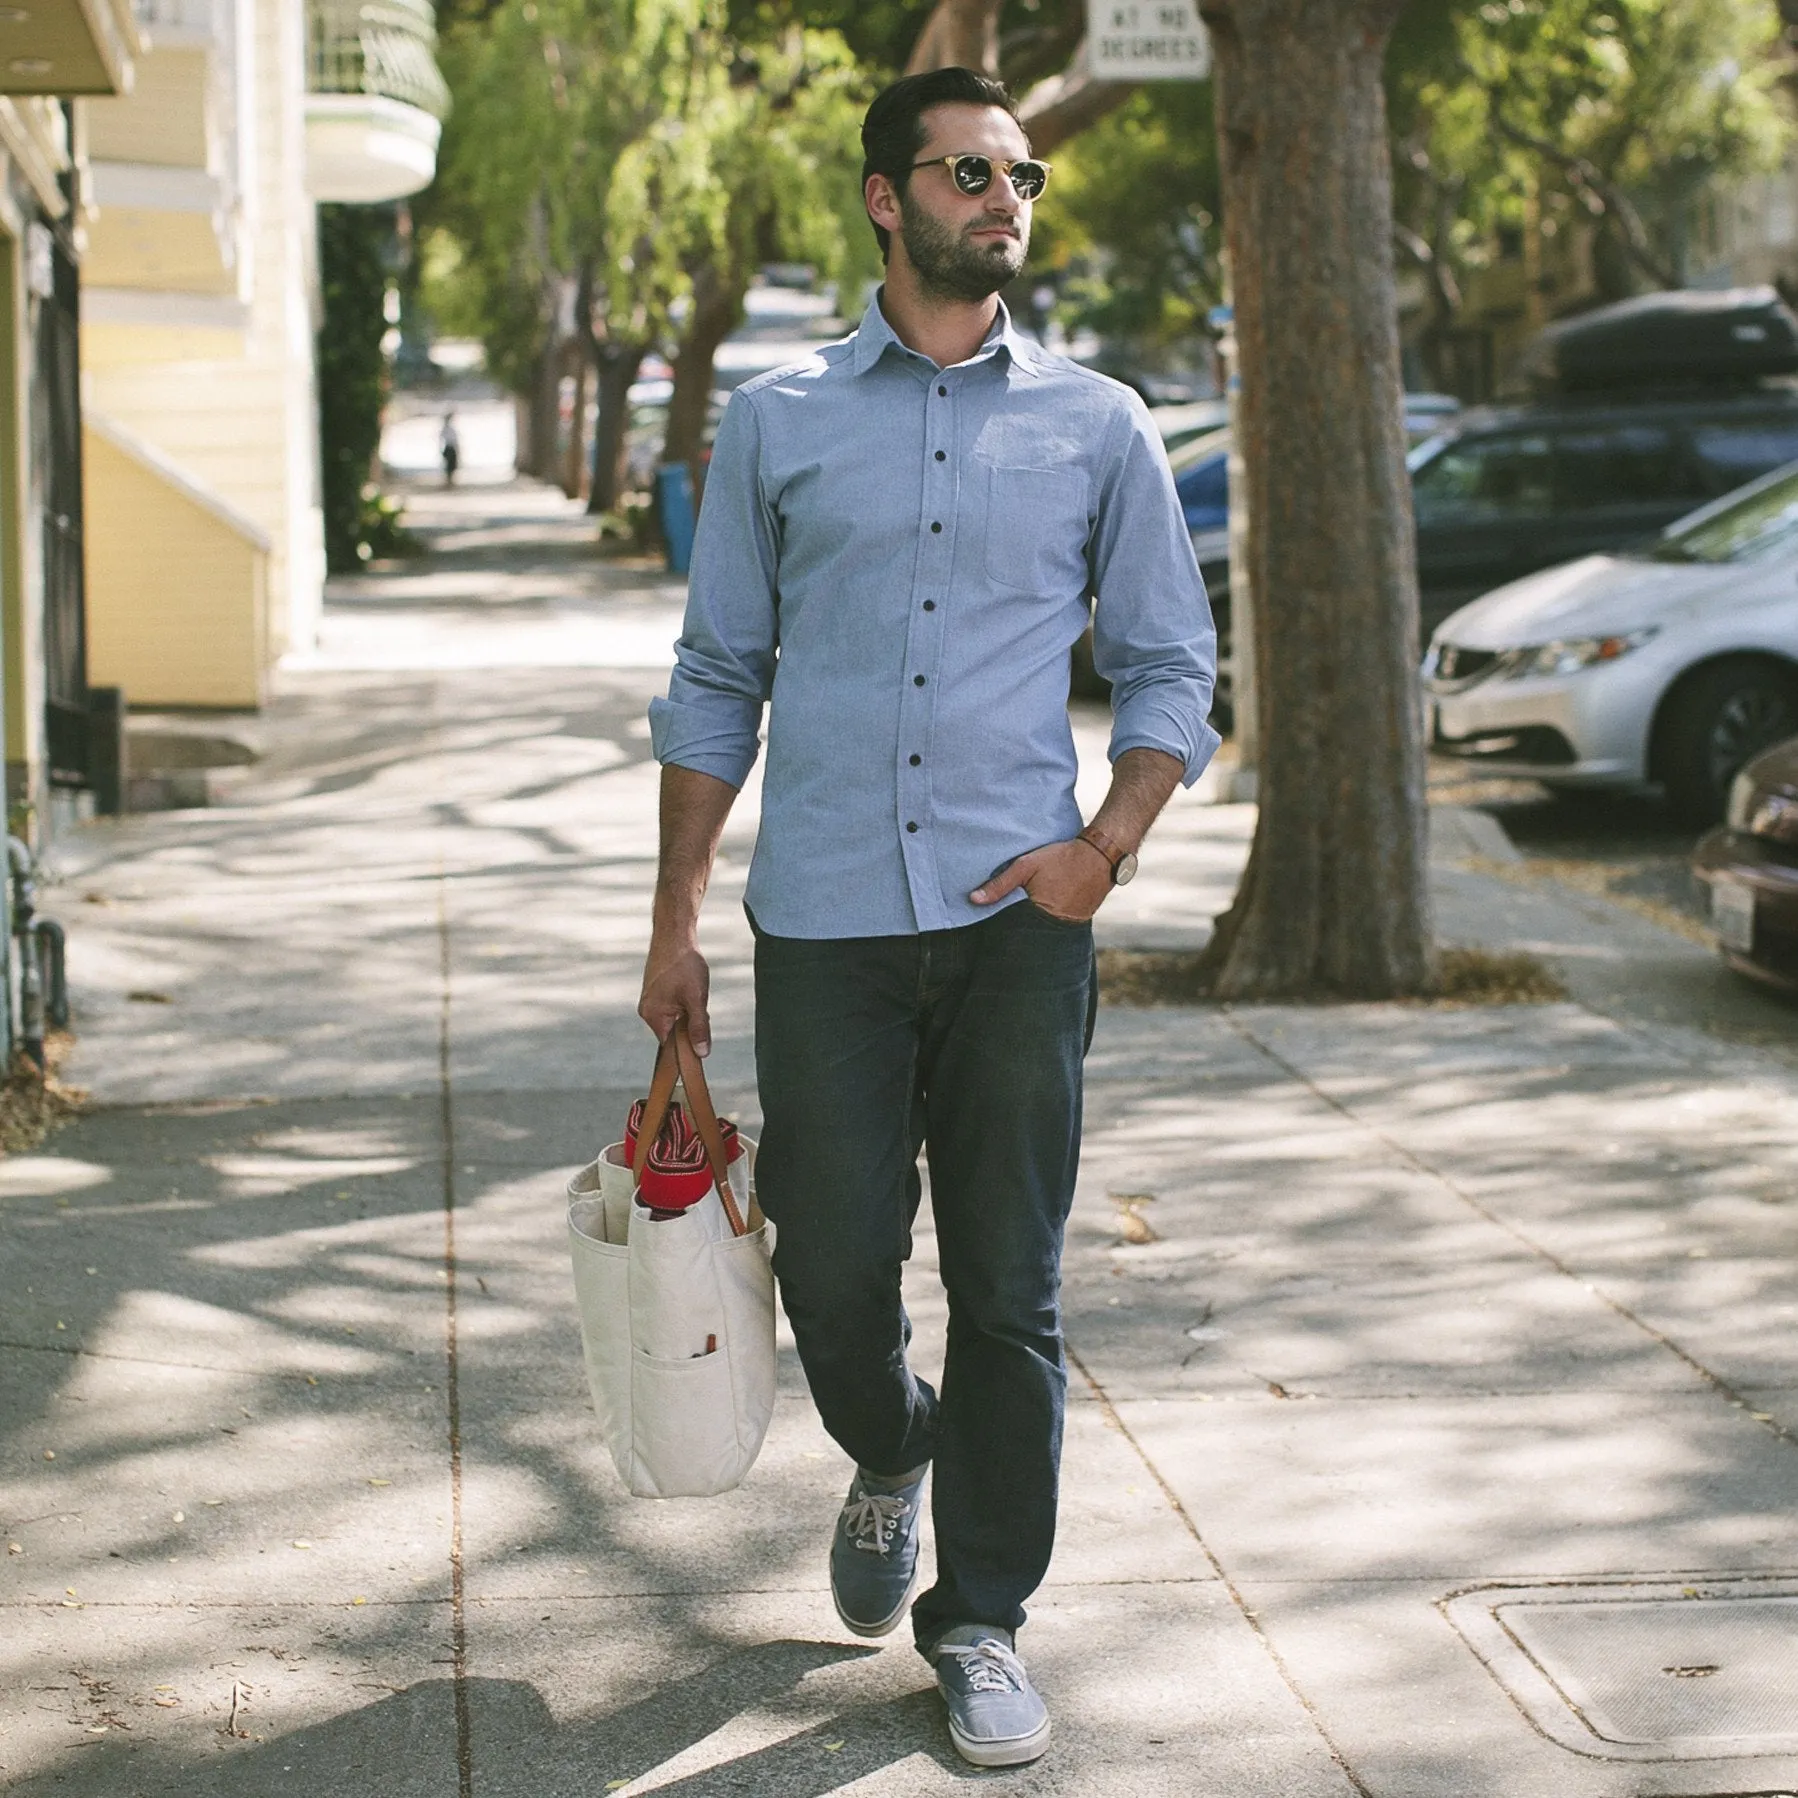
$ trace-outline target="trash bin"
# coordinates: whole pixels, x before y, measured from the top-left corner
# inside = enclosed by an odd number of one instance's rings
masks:
[[[684,462],[661,465],[657,474],[657,493],[661,525],[666,546],[668,567],[671,572],[685,574],[689,568],[696,526],[694,486],[690,469]]]

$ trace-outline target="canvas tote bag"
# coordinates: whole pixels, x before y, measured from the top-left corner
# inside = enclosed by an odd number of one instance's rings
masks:
[[[634,1495],[655,1498],[716,1495],[738,1486],[757,1456],[771,1417],[775,1387],[774,1296],[770,1228],[756,1204],[753,1183],[755,1143],[743,1138],[744,1154],[729,1163],[700,1062],[683,1024],[660,1049],[631,1165],[620,1142],[612,1144],[568,1183],[568,1226],[587,1374],[597,1415],[620,1476]],[[672,1217],[653,1218],[633,1203],[644,1165],[666,1118],[679,1078],[715,1184],[703,1198]]]

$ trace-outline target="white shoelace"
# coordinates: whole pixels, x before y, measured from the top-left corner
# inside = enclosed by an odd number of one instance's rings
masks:
[[[908,1514],[911,1507],[904,1498],[893,1495],[863,1491],[845,1503],[842,1513],[842,1523],[854,1546],[859,1550],[884,1555],[890,1549],[895,1530]]]
[[[970,1645],[939,1645],[934,1652],[936,1656],[952,1656],[956,1659],[969,1690],[975,1692],[1024,1691],[1027,1682],[1022,1664],[1016,1655],[997,1640],[989,1638]]]

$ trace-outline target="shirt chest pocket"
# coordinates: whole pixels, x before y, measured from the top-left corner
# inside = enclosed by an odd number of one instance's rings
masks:
[[[985,564],[988,577],[998,585],[1028,591],[1047,598],[1083,597],[1087,583],[1087,499],[1085,478],[1075,471],[994,465],[987,468]]]

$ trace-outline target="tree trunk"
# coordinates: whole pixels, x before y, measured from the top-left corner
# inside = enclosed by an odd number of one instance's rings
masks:
[[[1025,94],[1020,104],[1020,116],[1036,155],[1045,155],[1116,108],[1136,90],[1136,83],[1097,80],[1090,72],[1086,40],[1082,38],[1065,71],[1040,81]]]
[[[524,472],[544,481],[554,481],[559,473],[557,455],[559,412],[560,346],[552,333],[546,340],[538,361],[532,388],[528,398],[529,434],[524,449]]]
[[[1136,83],[1096,81],[1090,73],[1084,36],[1075,47],[1065,70],[1036,82],[1023,97],[1018,108],[1035,154],[1044,155],[1118,106],[1135,91]],[[999,23],[1003,0],[939,0],[915,43],[905,73],[915,74],[949,66],[966,66],[992,76],[1001,75]]]
[[[623,488],[629,421],[628,389],[635,383],[646,350],[642,344],[629,345],[607,341],[598,345],[597,402],[591,478],[587,510],[593,514],[616,511]]]
[[[713,366],[717,349],[740,318],[747,277],[735,280],[708,266],[697,271],[693,279],[693,303],[674,361],[673,386],[663,458],[665,462],[686,462],[692,471],[696,493],[702,483],[701,453],[713,382]]]
[[[950,66],[968,67],[993,77],[999,74],[999,19],[1003,0],[939,0],[917,40],[905,73],[915,74]]]
[[[1416,680],[1418,613],[1392,256],[1392,202],[1380,64],[1401,0],[1204,0],[1216,60],[1217,112],[1241,374],[1261,737],[1258,825],[1242,887],[1207,953],[1212,992],[1219,998],[1323,996],[1378,998],[1426,991],[1433,977],[1424,763]]]
[[[582,498],[586,489],[585,462],[586,439],[585,422],[589,360],[585,345],[578,338],[573,342],[574,392],[568,438],[565,448],[561,484],[566,495],[571,499]]]

